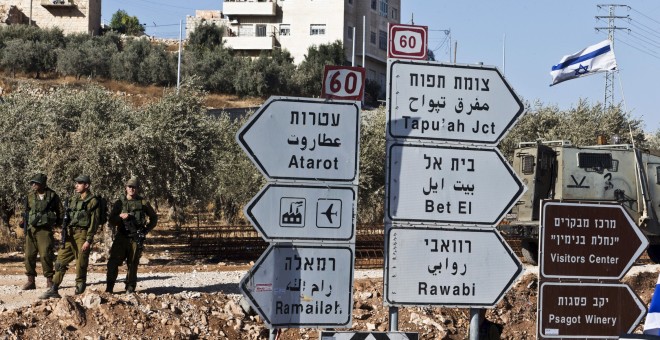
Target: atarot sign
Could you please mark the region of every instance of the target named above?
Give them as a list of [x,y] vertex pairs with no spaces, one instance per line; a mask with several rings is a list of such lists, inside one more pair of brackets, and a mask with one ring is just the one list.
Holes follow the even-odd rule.
[[320,99],[281,97],[270,97],[237,133],[237,141],[255,164],[269,180],[302,180],[348,182],[357,182],[358,166],[359,121],[360,107],[353,101],[331,101]]
[[595,204],[556,202],[548,201],[543,204],[541,220],[541,249],[543,256],[540,266],[540,273],[544,278],[604,279],[621,279],[648,245],[648,240],[634,222],[623,206],[610,204]]

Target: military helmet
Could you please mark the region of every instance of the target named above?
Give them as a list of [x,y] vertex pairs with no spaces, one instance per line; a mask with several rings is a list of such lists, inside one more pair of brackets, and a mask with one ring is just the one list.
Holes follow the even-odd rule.
[[75,182],[80,182],[88,184],[92,183],[91,182],[90,177],[86,175],[80,175],[75,178],[74,179]]
[[37,173],[30,179],[29,183],[35,183],[40,184],[45,186],[47,182],[47,177],[45,174],[41,173]]
[[140,185],[139,181],[137,177],[133,176],[125,183],[125,186],[130,187],[128,186],[139,187]]

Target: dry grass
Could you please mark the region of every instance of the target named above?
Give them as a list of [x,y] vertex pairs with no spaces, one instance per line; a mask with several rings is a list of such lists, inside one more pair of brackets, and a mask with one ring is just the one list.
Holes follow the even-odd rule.
[[[134,105],[139,107],[154,101],[162,97],[166,90],[171,88],[159,86],[144,86],[122,81],[106,80],[90,80],[85,78],[77,79],[74,77],[64,77],[33,79],[17,75],[17,79],[4,76],[0,76],[0,87],[4,89],[5,94],[11,93],[12,90],[22,82],[31,82],[40,86],[47,87],[66,85],[74,87],[81,87],[90,84],[97,84],[118,95],[125,96],[127,100]],[[210,108],[231,108],[257,106],[263,104],[263,99],[250,97],[244,98],[233,95],[214,93],[209,93],[204,100],[205,105]]]

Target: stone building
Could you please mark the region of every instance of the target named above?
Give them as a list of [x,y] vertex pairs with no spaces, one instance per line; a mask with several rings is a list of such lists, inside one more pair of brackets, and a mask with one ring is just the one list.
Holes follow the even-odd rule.
[[228,26],[229,23],[227,18],[223,14],[220,10],[195,10],[195,16],[187,16],[185,30],[186,28],[186,39],[188,39],[191,33],[194,32],[197,27],[203,24],[212,24],[218,26]]
[[27,24],[31,21],[33,25],[44,29],[58,27],[62,30],[64,34],[79,33],[87,33],[95,35],[99,35],[101,24],[101,0],[0,0],[0,25]]

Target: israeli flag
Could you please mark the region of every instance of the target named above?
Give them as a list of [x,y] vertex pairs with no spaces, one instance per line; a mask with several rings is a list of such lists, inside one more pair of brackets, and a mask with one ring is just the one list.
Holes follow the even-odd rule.
[[659,276],[651,301],[646,318],[644,326],[643,334],[654,335],[660,335],[660,276]]
[[553,66],[550,73],[552,77],[552,86],[564,81],[592,74],[597,72],[601,72],[615,70],[617,66],[611,42],[610,40],[605,40],[597,44],[588,47],[578,52],[571,55],[567,55],[562,58],[559,64]]

